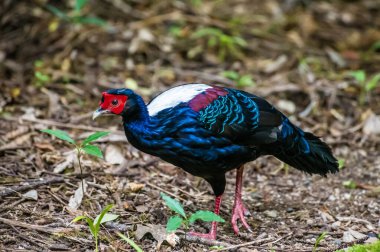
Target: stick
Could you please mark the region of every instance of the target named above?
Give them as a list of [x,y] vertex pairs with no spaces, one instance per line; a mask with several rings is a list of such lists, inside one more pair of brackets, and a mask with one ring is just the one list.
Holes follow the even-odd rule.
[[[277,240],[272,241],[271,242],[272,238],[265,238],[252,241],[236,245],[235,245],[225,248],[218,250],[219,251],[225,251],[235,249],[242,247],[258,244],[263,245],[267,245],[271,244],[276,243],[281,240],[287,237],[292,235],[292,233],[290,234],[288,234],[277,239]],[[270,242],[267,242],[268,241]],[[266,242],[268,243],[265,243]]]
[[[7,120],[14,121],[26,121],[30,122],[39,123],[46,125],[59,127],[66,128],[83,130],[90,131],[111,131],[109,129],[96,127],[79,125],[67,123],[62,123],[44,119],[24,118],[19,119],[21,118],[8,117]],[[116,134],[119,134],[124,135],[124,132],[122,131],[117,130],[113,131],[110,132],[112,132]]]
[[31,189],[38,187],[42,185],[58,183],[60,183],[64,181],[64,179],[60,177],[58,178],[52,178],[54,179],[40,181],[32,182],[30,184],[19,186],[14,186],[9,188],[5,188],[5,190],[1,191],[0,194],[0,198],[14,194],[14,193],[26,190]]
[[[209,246],[218,246],[229,247],[233,247],[232,245],[224,242],[218,242],[220,241],[206,239],[199,237],[187,235],[182,235],[184,236],[180,236],[182,240],[188,241],[189,242],[201,244]],[[218,251],[220,251],[219,249]]]

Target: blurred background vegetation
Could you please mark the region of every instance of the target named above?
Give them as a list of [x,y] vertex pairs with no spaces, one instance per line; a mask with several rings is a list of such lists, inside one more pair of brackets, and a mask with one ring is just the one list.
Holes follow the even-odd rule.
[[[290,114],[313,103],[312,108],[318,107],[317,103],[328,103],[329,108],[338,107],[337,113],[349,113],[347,106],[355,106],[372,107],[379,113],[378,87],[380,68],[380,7],[377,0],[351,1],[324,1],[292,0],[278,1],[238,0],[234,1],[178,0],[154,1],[92,0],[50,1],[45,0],[23,1],[6,0],[1,2],[0,37],[0,82],[3,88],[0,110],[4,113],[12,113],[12,108],[4,109],[5,105],[25,102],[41,107],[47,100],[39,96],[41,88],[52,89],[65,97],[63,109],[70,104],[71,108],[82,109],[88,95],[92,98],[101,90],[113,87],[127,87],[138,90],[145,96],[150,96],[174,84],[189,82],[204,82],[239,87],[266,96],[274,92],[280,98],[293,101],[280,103]],[[344,102],[344,112],[338,110]],[[322,93],[321,97],[309,94]],[[345,96],[337,101],[336,96]],[[297,92],[302,96],[293,96]],[[327,101],[322,97],[331,97]],[[55,118],[60,116],[52,113]]]

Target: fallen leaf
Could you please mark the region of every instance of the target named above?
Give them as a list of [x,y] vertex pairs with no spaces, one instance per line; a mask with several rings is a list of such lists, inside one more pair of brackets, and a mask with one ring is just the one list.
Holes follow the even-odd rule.
[[137,240],[140,240],[148,233],[152,235],[154,239],[158,242],[157,245],[157,250],[159,250],[162,244],[162,243],[166,241],[169,245],[173,247],[178,243],[179,239],[179,237],[173,233],[167,234],[166,231],[165,227],[164,227],[160,225],[155,225],[151,224],[146,226],[142,225],[137,225],[137,230],[136,228],[135,236]]
[[364,123],[363,129],[363,133],[366,134],[370,135],[371,134],[380,134],[380,116],[373,114],[369,116]]
[[141,190],[143,187],[144,189],[145,184],[130,182],[132,183],[128,183],[127,186],[128,190],[132,191],[133,192],[137,192]]
[[84,195],[83,196],[83,191],[86,192],[87,188],[87,184],[85,180],[83,180],[84,189],[82,191],[82,182],[79,182],[79,186],[77,190],[75,191],[74,195],[70,197],[68,206],[69,210],[74,211],[78,209],[81,204],[82,200]]
[[107,163],[114,164],[121,164],[125,162],[126,160],[122,152],[122,149],[117,146],[118,145],[111,144],[106,147],[105,154],[105,159]]

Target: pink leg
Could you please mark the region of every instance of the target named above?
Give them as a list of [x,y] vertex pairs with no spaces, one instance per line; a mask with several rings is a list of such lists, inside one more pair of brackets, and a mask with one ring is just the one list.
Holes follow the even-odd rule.
[[244,169],[244,166],[242,166],[237,169],[236,179],[235,198],[232,219],[231,221],[234,232],[238,235],[239,231],[237,224],[237,221],[239,218],[245,228],[250,232],[252,232],[247,222],[246,221],[244,216],[250,214],[243,204],[242,199],[242,192],[241,194],[242,188],[242,177]]
[[[207,239],[214,240],[216,239],[217,226],[217,222],[212,222],[210,232],[206,234],[194,232],[189,232],[189,235],[194,236],[196,236]],[[215,202],[214,213],[219,215],[219,212],[221,203],[222,195],[220,195],[215,198]]]

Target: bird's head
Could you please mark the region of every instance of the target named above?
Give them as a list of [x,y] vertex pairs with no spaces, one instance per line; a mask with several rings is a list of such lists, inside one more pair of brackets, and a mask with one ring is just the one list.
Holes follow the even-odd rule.
[[111,89],[102,93],[102,97],[99,103],[99,108],[93,112],[93,119],[103,115],[111,114],[124,116],[134,111],[137,106],[135,97],[136,95],[132,90],[128,89]]

